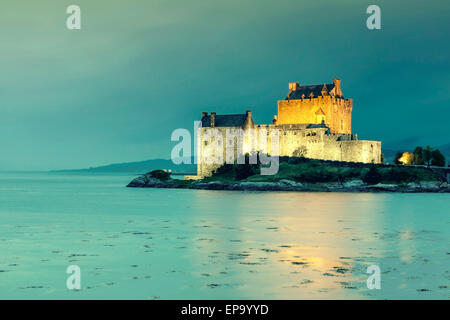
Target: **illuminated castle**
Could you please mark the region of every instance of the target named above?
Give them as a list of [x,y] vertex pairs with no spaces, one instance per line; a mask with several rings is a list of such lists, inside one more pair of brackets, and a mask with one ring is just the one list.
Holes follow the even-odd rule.
[[[278,152],[280,156],[293,156],[327,160],[369,163],[381,163],[381,141],[358,140],[357,134],[352,134],[351,127],[352,99],[345,99],[341,89],[341,83],[340,79],[334,79],[333,83],[325,84],[302,86],[298,83],[289,83],[289,92],[284,100],[278,101],[278,116],[274,116],[273,124],[255,124],[252,118],[252,114],[249,110],[244,114],[218,115],[214,112],[209,114],[203,111],[198,135],[197,152],[199,158],[198,169],[198,176],[202,177],[211,175],[221,164],[209,163],[208,158],[216,157],[218,152],[225,161],[227,156],[225,148],[226,143],[234,143],[235,160],[237,155],[264,150],[268,154],[273,153],[271,142],[269,138],[271,131],[277,131],[279,140]],[[209,148],[208,144],[214,143],[208,136],[208,131],[213,127],[223,134],[225,143],[216,143],[215,148]],[[241,144],[226,138],[227,133],[234,132],[237,128],[246,133]],[[261,135],[263,129],[268,135]]]
[[278,101],[278,119],[275,115],[274,124],[319,124],[324,122],[329,129],[331,133],[351,134],[351,125],[352,99],[345,99],[341,90],[339,79],[334,79],[333,83],[316,85],[300,86],[299,83],[289,83],[289,92],[285,100]]

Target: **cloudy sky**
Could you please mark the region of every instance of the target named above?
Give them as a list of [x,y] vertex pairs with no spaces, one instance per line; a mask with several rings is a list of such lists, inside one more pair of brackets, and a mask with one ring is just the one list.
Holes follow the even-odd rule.
[[[379,1],[349,0],[128,0],[41,0],[37,1],[2,0],[0,15],[0,170],[38,170],[87,167],[111,163],[170,157],[170,133],[177,128],[191,128],[193,120],[198,120],[202,111],[222,113],[236,113],[251,109],[258,124],[270,122],[276,112],[277,100],[284,98],[288,90],[288,82],[307,84],[330,82],[333,77],[341,77],[344,96],[354,99],[353,129],[362,139],[380,139],[385,145],[402,143],[439,145],[449,143],[448,120],[450,113],[450,1],[399,0]],[[378,4],[382,11],[382,29],[374,31],[366,29],[366,8],[371,4]],[[81,6],[82,29],[71,31],[66,28],[66,9],[71,3]]]

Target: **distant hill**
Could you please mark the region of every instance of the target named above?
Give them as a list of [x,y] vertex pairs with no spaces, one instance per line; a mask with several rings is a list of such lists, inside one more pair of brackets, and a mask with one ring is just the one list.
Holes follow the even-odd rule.
[[76,169],[58,170],[52,172],[64,172],[107,173],[146,173],[153,170],[158,169],[171,169],[174,173],[178,172],[187,173],[195,173],[197,168],[196,164],[189,165],[185,164],[175,165],[172,160],[160,159],[155,159],[151,160],[148,160],[136,162],[121,163],[111,164],[103,166],[93,167],[82,169]]
[[[185,165],[187,164],[175,165],[172,160],[162,159],[154,159],[152,160],[148,160],[136,162],[121,163],[111,164],[103,166],[93,167],[82,169],[76,169],[58,170],[52,172],[65,172],[108,173],[145,173],[157,169],[170,169],[175,173],[179,172],[184,173],[195,173],[197,170],[197,164]],[[390,145],[385,150],[383,147],[382,151],[385,156],[387,162],[392,162],[397,151],[411,151],[415,148],[401,147],[396,148]],[[444,155],[449,162],[450,158],[450,143],[437,147]],[[193,163],[193,158],[190,162]]]

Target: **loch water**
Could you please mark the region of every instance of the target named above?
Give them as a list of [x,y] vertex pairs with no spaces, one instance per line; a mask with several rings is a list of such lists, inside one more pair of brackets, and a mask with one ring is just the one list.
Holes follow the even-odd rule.
[[[450,196],[445,194],[356,193],[256,192],[124,188],[134,176],[48,173],[0,173],[0,299],[317,299],[448,299],[450,295]],[[73,264],[81,269],[81,290],[67,290],[66,283],[69,276],[65,270]],[[373,264],[380,268],[381,289],[369,289],[367,268]]]

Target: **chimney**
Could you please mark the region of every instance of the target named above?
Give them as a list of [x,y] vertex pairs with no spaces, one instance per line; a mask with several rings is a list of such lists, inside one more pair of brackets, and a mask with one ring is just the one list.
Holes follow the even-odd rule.
[[202,112],[202,118],[206,117],[207,115],[208,117],[208,112]]
[[341,80],[337,78],[335,78],[334,77],[333,82],[335,86],[335,94],[338,96],[343,96],[341,89]]
[[297,90],[299,87],[300,86],[299,83],[295,82],[293,83],[289,83],[289,89],[291,92]]
[[210,123],[211,127],[215,127],[215,120],[216,112],[211,112]]
[[244,129],[251,128],[255,125],[254,124],[252,117],[252,112],[250,110],[246,110],[246,118],[243,125]]

